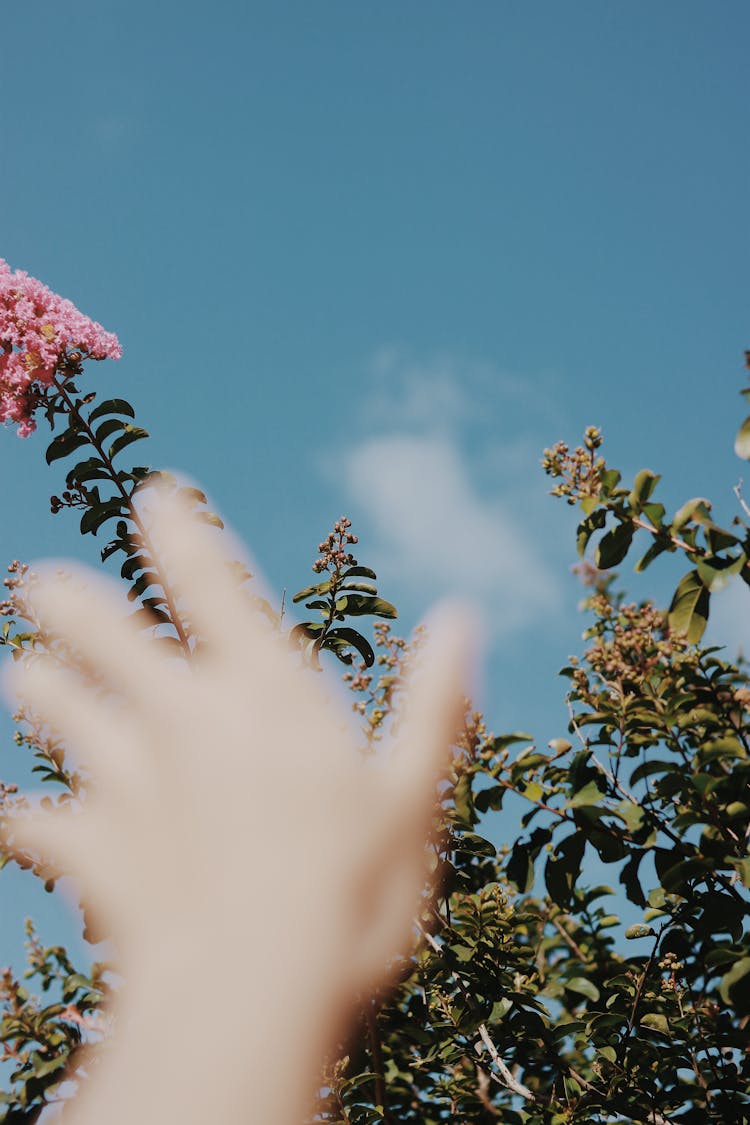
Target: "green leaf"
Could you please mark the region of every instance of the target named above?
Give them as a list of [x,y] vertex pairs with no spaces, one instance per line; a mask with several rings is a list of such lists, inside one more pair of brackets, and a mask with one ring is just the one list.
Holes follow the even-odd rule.
[[220,529],[224,529],[224,523],[219,516],[211,512],[198,511],[193,513],[191,518],[192,518],[199,522],[200,522],[214,526]]
[[499,753],[511,745],[521,742],[528,743],[533,743],[535,737],[527,732],[519,731],[515,731],[496,737],[493,742],[493,752]]
[[290,643],[301,643],[307,640],[313,640],[318,638],[319,634],[323,632],[325,628],[325,622],[306,622],[295,625],[289,632],[289,639]]
[[741,553],[736,557],[711,557],[699,559],[696,565],[697,571],[704,585],[710,590],[719,590],[727,584],[731,577],[740,573],[747,561],[745,554]]
[[129,616],[128,620],[138,627],[151,627],[160,624],[172,624],[171,619],[168,614],[159,608],[144,606]]
[[583,557],[590,538],[596,531],[601,529],[605,526],[607,513],[607,508],[598,508],[579,523],[577,533],[577,547],[579,556]]
[[[68,1059],[67,1054],[63,1054],[35,1064],[33,1072],[34,1078],[38,1079],[46,1077],[59,1071],[67,1065]],[[49,1083],[44,1083],[42,1088],[48,1088]]]
[[652,472],[651,470],[644,469],[636,475],[633,487],[628,498],[630,506],[638,513],[644,504],[648,501],[661,476]]
[[63,985],[63,996],[66,1001],[70,1000],[79,989],[90,989],[91,985],[91,981],[81,973],[73,973],[66,978]]
[[670,1033],[670,1027],[666,1016],[654,1012],[645,1014],[640,1020],[640,1026],[658,1032],[663,1035],[668,1036]]
[[354,629],[346,627],[338,627],[327,632],[323,647],[331,647],[327,644],[331,639],[341,641],[344,646],[350,646],[356,649],[368,668],[373,666],[375,659],[374,651],[367,639]]
[[81,519],[80,524],[81,534],[91,533],[95,534],[103,523],[113,518],[119,517],[125,514],[122,509],[123,501],[120,497],[106,501],[87,510]]
[[159,577],[155,571],[146,571],[137,578],[127,594],[128,600],[133,601],[153,585],[159,585]]
[[108,418],[97,428],[95,436],[100,445],[113,433],[125,429],[126,424],[121,418]]
[[336,600],[336,611],[349,616],[372,615],[387,618],[394,618],[398,616],[396,608],[390,603],[380,598],[357,594],[350,594]]
[[374,571],[367,567],[359,565],[355,565],[345,570],[341,574],[341,578],[345,580],[346,579],[357,576],[376,580],[377,576]]
[[607,570],[619,564],[626,556],[630,547],[634,533],[634,525],[629,522],[622,522],[603,537],[597,546],[595,554],[595,563],[598,569]]
[[601,491],[603,496],[610,496],[621,480],[621,475],[619,471],[614,469],[607,469],[600,475],[601,485]]
[[555,855],[547,860],[544,875],[547,891],[554,902],[563,909],[567,909],[575,889],[580,873],[581,864],[585,849],[586,835],[578,830],[555,846]]
[[529,849],[526,844],[516,841],[506,866],[506,874],[508,879],[522,894],[527,892],[532,888],[534,881],[534,865],[529,853]]
[[67,487],[72,488],[89,480],[100,479],[110,479],[110,472],[98,456],[94,456],[80,462],[68,471],[66,478]]
[[651,502],[643,505],[641,510],[641,514],[646,516],[651,523],[656,528],[661,528],[665,512],[664,504]]
[[681,768],[674,762],[659,760],[649,760],[637,766],[633,771],[631,775],[631,785],[635,784],[639,781],[645,778],[656,774],[672,772],[677,772]]
[[466,825],[473,827],[477,821],[472,794],[472,779],[470,774],[464,773],[459,778],[454,788],[453,797],[454,808],[457,816]]
[[148,431],[137,426],[126,425],[124,433],[117,437],[110,447],[108,453],[110,460],[114,459],[117,455],[120,452],[130,444],[149,436]]
[[77,449],[89,443],[89,437],[83,432],[69,427],[51,442],[46,452],[46,459],[48,464],[68,456]]
[[570,808],[579,808],[585,806],[594,806],[599,804],[604,795],[595,780],[587,782],[567,803]]
[[682,893],[686,885],[690,880],[702,877],[712,870],[713,864],[710,860],[700,857],[692,857],[674,864],[661,874],[661,884],[668,893]]
[[665,551],[673,549],[670,544],[660,540],[657,540],[651,544],[642,557],[638,561],[635,566],[636,573],[645,571],[650,564]]
[[743,957],[736,961],[732,968],[722,978],[720,988],[720,994],[724,1002],[735,1007],[740,1014],[745,1014],[750,1008],[750,957]]
[[149,565],[150,560],[143,556],[135,554],[129,557],[122,565],[121,570],[121,578],[128,580],[132,580],[136,572],[143,569]]
[[316,609],[324,613],[326,619],[330,607],[327,601],[320,599],[314,599],[305,603],[305,609]]
[[177,496],[185,500],[190,504],[207,504],[207,499],[206,494],[199,489],[187,486],[182,486],[177,491]]
[[739,874],[742,882],[746,888],[750,888],[750,857],[746,857],[742,859],[736,859],[731,862]]
[[711,523],[703,525],[704,534],[710,553],[715,554],[729,547],[737,546],[741,542],[739,538],[718,525]]
[[668,622],[671,629],[677,633],[684,634],[690,644],[698,644],[708,623],[710,596],[697,571],[692,570],[682,578],[675,592],[669,609]]
[[119,398],[113,398],[101,402],[90,414],[88,418],[89,425],[98,418],[107,414],[122,414],[135,419],[135,412],[133,408],[126,400]]
[[354,592],[362,592],[370,595],[377,596],[377,587],[373,583],[365,582],[348,582],[338,587],[337,593],[344,593],[349,591]]
[[645,817],[645,812],[644,808],[629,800],[624,800],[617,805],[615,810],[625,823],[630,833],[636,833],[641,827]]
[[599,990],[594,983],[586,978],[578,976],[562,982],[565,988],[569,990],[585,996],[594,1002],[598,1001],[600,994]]
[[505,786],[493,785],[477,792],[474,798],[474,805],[477,810],[482,813],[486,813],[490,808],[496,811],[500,809],[506,792]]
[[655,932],[651,926],[641,923],[631,925],[627,928],[624,935],[626,939],[631,940],[639,939],[650,936],[655,936]]
[[683,528],[689,521],[694,520],[700,523],[706,520],[710,520],[711,512],[711,502],[705,498],[697,497],[689,500],[684,504],[680,508],[675,515],[671,525],[672,531],[677,532]]
[[473,832],[463,831],[454,839],[454,848],[456,852],[466,852],[473,855],[478,855],[495,859],[497,852],[495,846],[489,841],[483,837]]
[[735,440],[734,449],[737,456],[745,460],[750,460],[750,416],[742,424]]
[[534,863],[543,848],[551,839],[552,833],[549,828],[537,828],[532,833],[528,843],[517,840],[506,864],[506,876],[523,894],[532,888],[534,881]]
[[490,1023],[497,1023],[503,1020],[513,1006],[513,1000],[506,997],[494,1003],[489,1018]]
[[112,555],[116,555],[117,551],[127,551],[127,539],[112,539],[108,542],[106,547],[102,547],[101,552],[101,561],[106,562]]
[[319,595],[323,595],[329,592],[331,584],[330,578],[317,584],[306,587],[294,594],[292,600],[295,604],[315,594]]
[[629,900],[640,907],[645,907],[647,901],[642,889],[638,874],[639,867],[645,854],[643,850],[631,852],[630,857],[624,865],[619,876],[619,882],[625,887],[627,896]]

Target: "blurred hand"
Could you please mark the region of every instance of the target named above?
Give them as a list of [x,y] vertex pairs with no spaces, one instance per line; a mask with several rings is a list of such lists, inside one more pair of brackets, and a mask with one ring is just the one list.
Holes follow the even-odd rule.
[[304,1115],[322,1053],[353,1012],[355,996],[386,981],[391,956],[408,951],[412,924],[425,878],[424,857],[435,801],[435,779],[459,720],[469,636],[464,616],[456,608],[436,614],[422,659],[411,683],[397,740],[385,757],[365,764],[356,752],[345,716],[325,694],[324,677],[304,668],[233,581],[214,534],[191,518],[174,499],[159,492],[152,515],[170,577],[202,646],[189,663],[167,658],[121,614],[121,603],[86,571],[73,583],[41,578],[36,599],[42,622],[75,645],[106,690],[96,689],[82,672],[64,673],[43,657],[11,670],[11,686],[61,732],[95,783],[83,809],[34,812],[14,820],[6,833],[12,844],[48,857],[77,879],[84,899],[115,942],[126,984],[117,998],[114,1041],[68,1116],[80,1125],[203,1124],[210,1120],[295,1125]]

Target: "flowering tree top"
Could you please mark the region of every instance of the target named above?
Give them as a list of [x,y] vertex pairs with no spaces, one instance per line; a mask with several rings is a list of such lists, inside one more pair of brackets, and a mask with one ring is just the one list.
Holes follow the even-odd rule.
[[54,293],[41,282],[22,271],[12,271],[5,260],[0,259],[0,422],[18,422],[18,436],[26,437],[37,427],[32,416],[39,388],[51,385],[60,366],[73,350],[78,353],[78,360],[120,358],[122,350],[117,337],[83,314],[68,300]]

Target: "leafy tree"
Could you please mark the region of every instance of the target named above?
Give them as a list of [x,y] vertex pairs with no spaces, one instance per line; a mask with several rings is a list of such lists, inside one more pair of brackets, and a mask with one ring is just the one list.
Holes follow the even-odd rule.
[[[745,507],[727,530],[715,522],[707,499],[689,500],[670,517],[656,497],[659,477],[644,469],[628,489],[601,456],[602,434],[592,427],[575,451],[560,442],[543,457],[555,493],[579,508],[578,547],[591,622],[584,651],[566,667],[568,728],[543,748],[525,731],[495,736],[467,699],[463,725],[439,788],[439,829],[431,858],[438,890],[425,896],[415,924],[415,947],[398,961],[397,984],[386,994],[362,997],[359,1027],[326,1063],[310,1120],[340,1123],[453,1122],[699,1124],[749,1121],[750,915],[749,675],[719,649],[700,646],[714,588],[731,575],[750,584],[750,534]],[[43,413],[55,434],[46,453],[49,464],[78,455],[51,510],[79,509],[82,534],[111,529],[101,560],[117,559],[137,619],[159,642],[187,661],[200,641],[155,551],[138,496],[155,474],[147,465],[122,469],[119,455],[146,435],[128,401],[79,394],[76,384],[94,353],[59,335],[53,367],[27,363],[28,385],[5,414],[30,430],[32,413]],[[2,1121],[31,1123],[58,1094],[63,1077],[84,1081],[106,1044],[106,1001],[112,987],[111,965],[80,972],[61,946],[43,947],[30,924],[27,978],[36,980],[45,1002],[8,970],[0,977],[0,1040],[10,1072]],[[362,753],[373,754],[384,731],[398,719],[401,687],[422,636],[408,642],[391,631],[396,609],[378,596],[375,574],[350,553],[356,539],[343,516],[320,546],[313,570],[320,579],[293,597],[318,617],[290,628],[289,639],[316,668],[324,651],[341,661],[362,726]],[[1,641],[20,660],[42,651],[74,664],[78,656],[36,622],[29,595],[34,575],[16,561],[11,564]],[[87,779],[69,766],[64,745],[22,709],[16,741],[59,803],[86,800]],[[640,538],[648,540],[640,571],[665,552],[683,557],[687,568],[667,609],[626,600],[613,573]],[[612,878],[642,920],[626,929],[607,905],[610,887],[586,885],[587,859],[611,866]],[[497,851],[481,830],[500,809],[509,823],[521,808],[512,845]],[[60,872],[8,850],[2,860],[23,866],[52,888]],[[217,523],[199,490],[183,490],[199,520]],[[0,339],[7,355],[23,354],[24,341],[4,334],[0,301]],[[0,811],[24,802],[13,786],[2,785]],[[283,630],[285,614],[262,602],[263,611]],[[378,618],[368,639],[360,630],[361,619]],[[736,449],[748,457],[746,421]],[[237,582],[252,578],[236,563]]]

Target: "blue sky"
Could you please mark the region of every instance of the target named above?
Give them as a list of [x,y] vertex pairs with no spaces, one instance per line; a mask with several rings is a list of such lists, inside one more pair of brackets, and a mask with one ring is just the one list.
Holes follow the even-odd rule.
[[[431,3],[216,3],[74,0],[65,6],[40,0],[5,13],[0,162],[0,256],[40,278],[120,336],[124,359],[90,367],[87,386],[129,398],[151,435],[142,459],[190,473],[246,542],[276,591],[306,585],[318,542],[342,511],[353,519],[362,561],[377,568],[382,594],[399,604],[406,632],[437,597],[457,591],[476,599],[486,622],[487,652],[479,698],[495,731],[524,727],[544,741],[565,731],[564,684],[554,673],[580,645],[579,588],[572,577],[574,514],[547,496],[540,451],[559,437],[575,442],[587,424],[601,424],[610,462],[631,474],[643,466],[665,471],[665,502],[709,494],[729,519],[742,466],[730,448],[741,417],[742,351],[750,342],[747,323],[749,128],[746,48],[750,14],[743,0],[642,2]],[[72,556],[96,565],[98,542],[77,536],[75,519],[49,515],[48,500],[64,474],[45,465],[42,430],[26,442],[0,432],[3,490],[2,559]],[[4,871],[0,962],[19,956],[22,913],[34,911],[51,941],[68,932],[22,878]],[[733,643],[741,637],[747,607],[741,590],[718,605],[716,630]],[[675,573],[664,569],[627,582],[635,595],[665,597]],[[16,769],[8,736],[0,757],[6,778]]]

